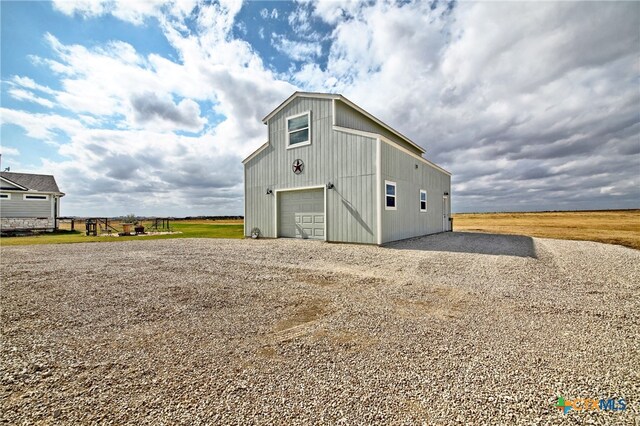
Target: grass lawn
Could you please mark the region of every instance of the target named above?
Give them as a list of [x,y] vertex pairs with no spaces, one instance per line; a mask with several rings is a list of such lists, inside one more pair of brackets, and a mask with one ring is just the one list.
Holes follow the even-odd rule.
[[180,233],[175,234],[119,237],[100,237],[86,236],[84,232],[84,223],[76,223],[76,231],[64,230],[64,229],[57,233],[23,237],[4,237],[0,239],[0,245],[4,246],[15,245],[72,243],[95,242],[113,242],[133,240],[140,240],[180,238],[243,238],[243,223],[217,223],[214,221],[203,221],[201,220],[192,222],[188,221],[177,221],[171,222],[171,226],[172,230]]
[[633,248],[640,249],[640,210],[623,210],[619,211],[549,212],[515,213],[476,213],[454,214],[454,231],[473,231],[491,233],[525,235],[535,237],[593,241],[621,245]]

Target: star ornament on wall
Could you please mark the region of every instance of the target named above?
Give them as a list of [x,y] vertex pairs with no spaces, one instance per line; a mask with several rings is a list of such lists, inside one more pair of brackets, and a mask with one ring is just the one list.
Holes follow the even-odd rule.
[[293,162],[292,169],[295,174],[300,174],[304,169],[304,164],[302,160],[298,159],[297,159]]

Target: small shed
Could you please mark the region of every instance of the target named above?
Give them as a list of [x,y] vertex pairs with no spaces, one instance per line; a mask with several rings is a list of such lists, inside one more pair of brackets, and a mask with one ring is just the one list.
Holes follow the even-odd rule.
[[425,158],[424,148],[339,94],[296,92],[263,119],[268,128],[268,141],[244,160],[245,198],[245,236],[304,238],[338,242],[377,244],[451,230],[451,173]]
[[58,220],[60,209],[60,200],[65,194],[60,191],[54,177],[50,175],[8,172],[0,172],[0,229],[3,233],[27,230],[35,230],[52,231],[58,228]]

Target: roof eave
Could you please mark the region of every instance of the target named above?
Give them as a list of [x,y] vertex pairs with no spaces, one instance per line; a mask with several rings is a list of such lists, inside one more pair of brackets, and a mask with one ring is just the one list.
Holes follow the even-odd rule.
[[380,120],[342,95],[338,95],[340,100],[341,101],[373,121],[380,125],[384,128],[388,130],[410,145],[418,150],[423,154],[425,151],[422,147],[418,145],[408,138],[390,126]]

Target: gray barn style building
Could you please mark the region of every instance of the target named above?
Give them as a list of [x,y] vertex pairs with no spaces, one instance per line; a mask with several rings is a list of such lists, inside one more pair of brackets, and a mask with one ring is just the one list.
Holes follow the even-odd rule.
[[268,141],[243,161],[245,178],[245,236],[309,238],[335,242],[378,244],[450,230],[450,173],[424,158],[422,148],[341,95],[316,93],[296,92],[262,120],[268,127]]
[[52,231],[58,228],[57,220],[60,209],[60,198],[65,195],[59,189],[54,177],[50,175],[31,174],[8,172],[0,172],[0,229],[3,233],[20,230],[41,230]]

